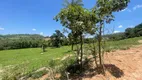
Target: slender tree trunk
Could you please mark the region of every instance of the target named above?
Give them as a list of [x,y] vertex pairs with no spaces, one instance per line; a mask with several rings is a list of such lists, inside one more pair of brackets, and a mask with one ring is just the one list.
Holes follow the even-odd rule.
[[82,73],[83,64],[83,60],[82,62],[83,56],[83,42],[82,33],[80,36],[80,41],[81,39],[80,43],[81,55],[81,60],[80,58],[81,64],[81,71]]
[[44,52],[44,48],[42,44],[42,52]]
[[104,23],[100,22],[99,35],[98,43],[99,49],[99,56],[100,62],[100,66],[102,69],[103,74],[105,75],[105,71],[104,66],[102,62],[102,48],[101,44],[102,40],[102,30],[103,24]]
[[95,56],[95,62],[97,69],[98,67],[97,58]]
[[74,43],[73,42],[71,48],[73,51],[74,47]]
[[102,24],[99,29],[99,36],[98,40],[99,52],[99,58],[100,66],[102,66],[102,62],[101,49],[101,45],[102,33]]
[[94,49],[93,54],[95,57],[95,63],[97,68],[98,68],[97,57],[96,49],[95,45],[95,41],[93,39],[93,47]]

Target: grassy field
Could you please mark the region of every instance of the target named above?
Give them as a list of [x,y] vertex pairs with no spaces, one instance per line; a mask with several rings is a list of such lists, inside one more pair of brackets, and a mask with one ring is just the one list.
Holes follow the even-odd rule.
[[[48,50],[42,54],[41,49],[39,48],[20,49],[14,50],[8,50],[0,51],[0,69],[2,69],[6,67],[10,67],[19,66],[21,66],[15,69],[20,72],[21,70],[22,72],[22,73],[26,74],[36,70],[40,68],[48,65],[49,61],[54,59],[58,58],[62,59],[61,58],[64,56],[68,54],[70,54],[74,52],[70,52],[70,46],[63,46],[65,47],[57,48],[49,48],[45,49]],[[140,40],[142,40],[142,37],[136,37],[138,38],[124,39],[126,40],[114,41],[108,41],[106,44],[106,49],[110,51],[110,50],[123,49],[128,49],[130,46],[139,44],[141,44],[137,42]]]
[[70,51],[70,47],[68,46],[63,46],[65,47],[57,48],[48,48],[46,49],[47,51],[43,53],[40,51],[42,51],[41,48],[36,48],[22,49],[12,50],[8,50],[0,51],[0,69],[4,69],[6,66],[6,68],[9,67],[9,68],[16,67],[14,71],[15,73],[19,72],[23,74],[27,74],[32,72],[42,67],[47,66],[48,66],[49,61],[50,61],[57,58],[61,58],[66,55],[72,53],[68,51]]
[[106,50],[111,50],[109,51],[114,50],[120,49],[124,50],[129,48],[133,46],[134,45],[138,45],[142,43],[139,43],[139,40],[142,40],[142,37],[138,37],[134,38],[131,38],[117,41],[110,41],[106,42],[106,48],[105,46]]

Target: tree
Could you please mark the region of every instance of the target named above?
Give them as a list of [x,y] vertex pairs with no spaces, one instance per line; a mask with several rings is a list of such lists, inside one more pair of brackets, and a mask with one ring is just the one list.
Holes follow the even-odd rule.
[[127,28],[125,31],[125,35],[127,38],[131,38],[135,36],[134,29],[132,28]]
[[77,36],[75,36],[77,35],[72,32],[71,31],[68,35],[69,41],[71,46],[71,50],[75,49],[74,48],[74,44],[77,44],[79,40]]
[[35,48],[40,47],[40,41],[43,40],[43,36],[37,35],[33,34],[35,35],[25,34],[14,34],[12,35],[5,35],[0,38],[0,42],[2,49],[1,47],[2,51],[4,49],[14,49],[29,48]]
[[69,33],[68,35],[69,41],[72,46],[71,45],[71,50],[73,50],[74,42],[75,41],[72,33]]
[[58,30],[54,31],[57,33],[54,33],[51,37],[52,46],[56,47],[60,47],[61,46],[63,41],[63,37],[66,37]]
[[69,0],[71,1],[67,0],[64,0],[63,6],[67,8],[69,5],[76,5],[83,6],[82,0]]
[[57,21],[60,20],[61,23],[64,27],[70,29],[73,34],[75,38],[79,37],[80,39],[80,43],[79,41],[80,45],[80,52],[81,50],[80,54],[81,60],[80,58],[81,66],[82,67],[83,50],[83,33],[93,33],[96,29],[94,25],[95,24],[94,22],[96,21],[95,16],[96,18],[95,14],[91,13],[93,12],[87,9],[84,9],[84,8],[78,5],[70,5],[66,8],[61,9],[60,13],[55,17],[56,22]]
[[41,49],[42,47],[42,52],[43,52],[47,51],[45,50],[47,46],[48,42],[45,40],[41,40],[40,43]]
[[138,25],[134,28],[134,31],[136,37],[142,36],[142,23]]
[[[115,17],[111,14],[114,12],[117,12],[122,10],[127,7],[127,4],[131,1],[127,0],[97,0],[97,3],[93,10],[94,10],[94,14],[97,14],[98,15],[99,25],[98,30],[99,28],[98,35],[98,45],[99,49],[98,47],[99,51],[99,55],[100,63],[100,67],[104,68],[103,67],[102,58],[102,44],[101,46],[102,38],[102,29],[104,26],[105,22],[108,23],[110,23],[114,18]],[[105,73],[104,69],[103,72]]]
[[[104,26],[105,23],[110,23],[114,18],[115,17],[111,14],[114,12],[120,11],[126,7],[129,1],[130,0],[97,0],[96,6],[92,9],[91,10],[83,8],[82,6],[70,3],[59,12],[59,13],[55,18],[56,21],[60,21],[60,22],[64,27],[69,29],[70,31],[71,29],[72,34],[76,36],[73,37],[79,37],[80,39],[80,53],[81,69],[82,67],[83,50],[83,35],[84,33],[95,34],[97,29],[98,29],[98,43],[100,64],[101,68],[103,66],[102,61],[102,44],[101,46],[102,40],[102,30]],[[76,0],[72,0],[73,2]]]

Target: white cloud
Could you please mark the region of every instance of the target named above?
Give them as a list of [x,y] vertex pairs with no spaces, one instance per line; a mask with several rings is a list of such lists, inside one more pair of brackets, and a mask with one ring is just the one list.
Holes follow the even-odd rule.
[[0,30],[4,30],[4,28],[0,27]]
[[122,11],[122,12],[127,10],[127,8],[124,9],[120,11]]
[[34,31],[36,31],[36,29],[31,29]]
[[122,28],[124,26],[121,25],[119,26],[118,27],[118,28]]
[[124,9],[120,11],[122,12],[127,11],[129,12],[132,12],[132,10],[127,8]]
[[40,35],[43,35],[43,32],[40,32]]
[[139,8],[142,8],[142,5],[137,5],[133,7],[133,10],[135,10]]
[[119,33],[121,31],[115,31],[112,33]]

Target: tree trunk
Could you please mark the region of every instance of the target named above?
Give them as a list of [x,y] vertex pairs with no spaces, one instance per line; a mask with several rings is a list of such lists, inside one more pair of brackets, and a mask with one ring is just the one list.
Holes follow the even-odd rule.
[[45,47],[46,46],[42,45],[42,52],[45,52]]
[[95,41],[93,39],[93,52],[92,50],[95,61],[96,67],[98,68],[97,58],[97,54],[95,45]]
[[97,58],[95,56],[95,62],[97,69],[98,67]]
[[99,36],[98,40],[99,52],[99,58],[100,66],[102,66],[102,62],[101,49],[101,45],[102,33],[102,24],[99,29]]
[[102,39],[102,30],[103,24],[104,23],[100,22],[99,35],[98,41],[99,51],[99,57],[100,67],[102,68],[102,72],[104,73],[105,76],[105,72],[102,61],[102,49],[101,45]]
[[71,50],[75,49],[74,48],[74,43],[72,43]]
[[82,33],[80,36],[80,41],[81,39],[80,44],[81,56],[81,60],[80,58],[81,64],[81,71],[82,73],[83,64],[83,60],[82,62],[83,56],[83,42]]

